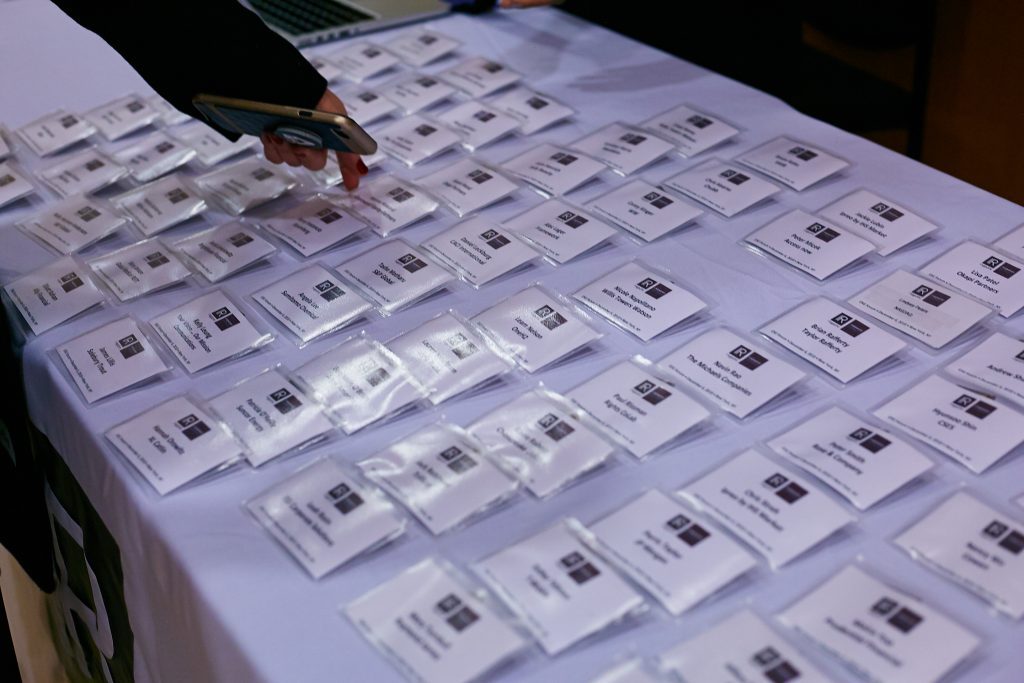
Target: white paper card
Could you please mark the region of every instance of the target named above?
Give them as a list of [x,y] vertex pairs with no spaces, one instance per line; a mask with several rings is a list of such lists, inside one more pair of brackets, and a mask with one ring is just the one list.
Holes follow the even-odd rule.
[[109,323],[56,347],[57,354],[71,378],[87,402],[91,403],[159,375],[169,369],[150,340],[142,334],[136,321],[128,317]]
[[488,334],[528,372],[535,372],[599,339],[601,335],[580,318],[570,306],[536,286],[532,286],[478,314],[472,321]]
[[17,129],[16,133],[27,146],[39,156],[47,156],[88,138],[96,132],[95,126],[82,117],[61,109]]
[[521,74],[500,63],[481,57],[472,57],[440,73],[440,77],[474,98],[480,98],[516,83],[522,78]]
[[733,137],[739,133],[738,129],[716,117],[683,104],[642,122],[641,126],[650,130],[672,142],[683,156],[694,156]]
[[808,481],[771,461],[756,451],[747,450],[680,490],[680,495],[745,541],[764,556],[774,569],[783,566],[855,520],[853,516]]
[[646,242],[652,241],[681,227],[700,216],[703,212],[665,190],[641,180],[634,180],[590,202],[586,206],[596,214],[609,219],[630,233]]
[[393,176],[386,176],[364,184],[346,196],[347,205],[370,226],[377,235],[385,237],[393,232],[407,227],[433,213],[438,208],[438,202],[411,183]]
[[622,175],[630,175],[673,151],[673,144],[642,129],[621,123],[613,123],[573,143],[572,147],[602,162]]
[[821,369],[841,382],[847,383],[903,350],[908,345],[873,322],[869,324],[858,318],[855,313],[825,298],[814,298],[800,305],[760,328],[760,332]]
[[724,533],[710,526],[676,501],[658,490],[651,490],[586,528],[594,535],[596,548],[652,595],[673,615],[679,615],[722,588],[757,565],[755,558]]
[[902,439],[878,428],[839,407],[833,407],[813,417],[805,419],[786,432],[768,441],[767,445],[777,454],[790,460],[828,485],[861,510],[865,510],[931,469],[934,463]]
[[550,199],[503,223],[541,251],[544,255],[558,263],[565,263],[594,248],[613,237],[616,233],[615,229],[575,207],[559,199]]
[[461,222],[424,242],[421,246],[441,263],[454,270],[469,283],[478,287],[515,270],[536,259],[538,254],[523,242],[511,231],[487,219],[477,216]]
[[724,409],[740,418],[744,418],[804,378],[804,373],[770,353],[764,347],[754,344],[726,329],[719,328],[705,332],[662,359],[658,364],[678,374],[692,387]]
[[275,252],[276,247],[250,228],[238,222],[231,222],[192,235],[173,244],[174,249],[194,268],[210,282],[217,282],[245,268],[263,260]]
[[684,171],[663,181],[665,186],[697,201],[728,217],[732,216],[780,192],[781,188],[748,172],[745,172],[735,164],[714,160],[696,168]]
[[565,401],[538,389],[526,393],[477,420],[468,430],[487,447],[491,456],[497,458],[536,496],[545,497],[555,493],[576,478],[600,465],[612,455],[614,448],[581,422],[576,411]]
[[127,169],[94,148],[91,148],[63,157],[57,162],[42,169],[38,174],[41,180],[62,197],[91,193],[115,182],[127,175]]
[[253,294],[255,300],[304,344],[360,318],[372,309],[371,305],[359,296],[333,273],[320,265],[314,264],[290,274]]
[[379,91],[383,96],[399,105],[407,113],[414,113],[431,107],[447,99],[456,92],[454,88],[432,76],[423,74],[414,74],[395,82],[381,87]]
[[796,142],[786,137],[780,137],[743,154],[738,157],[738,161],[800,192],[849,166],[848,162],[819,148]]
[[619,363],[573,389],[567,395],[570,400],[589,414],[616,441],[636,457],[642,457],[673,440],[708,418],[710,414],[702,405],[688,396],[676,387],[653,374],[640,364],[627,360]]
[[868,241],[800,210],[794,210],[770,222],[744,238],[747,243],[810,275],[818,280],[823,280],[875,250],[874,245]]
[[441,170],[421,178],[418,181],[422,188],[447,204],[452,211],[461,217],[484,208],[503,199],[518,189],[517,184],[492,168],[472,158],[467,158],[454,163]]
[[529,183],[548,195],[565,195],[600,174],[606,168],[602,163],[585,155],[565,147],[544,143],[503,163],[503,168],[515,176]]
[[437,60],[449,54],[458,48],[462,43],[446,35],[432,31],[420,30],[412,32],[405,33],[386,43],[386,47],[400,57],[403,61],[412,66],[420,67]]
[[35,187],[21,171],[10,162],[0,162],[0,208],[14,202],[35,192]]
[[330,457],[319,459],[246,502],[247,509],[284,548],[315,578],[320,578],[358,556],[380,547],[403,533],[405,524],[394,512],[393,506],[382,496],[363,487],[334,460]]
[[274,235],[305,257],[311,256],[351,238],[367,227],[362,220],[326,197],[317,195],[294,207],[272,217],[259,220],[257,225]]
[[150,323],[188,372],[193,373],[234,356],[248,352],[267,341],[268,337],[255,328],[233,302],[221,290],[214,290],[152,319]]
[[148,100],[150,106],[159,113],[158,121],[165,126],[175,126],[192,120],[192,117],[177,109],[167,101],[158,95],[154,94]]
[[1016,261],[989,247],[972,241],[966,241],[954,247],[922,268],[921,273],[957,290],[980,300],[1000,312],[1003,317],[1010,317],[1024,308],[1024,261]]
[[932,375],[874,411],[875,416],[901,428],[976,473],[983,472],[1024,441],[1024,415],[1008,405],[999,403],[983,394],[967,389],[936,375]]
[[993,246],[1018,258],[1024,257],[1024,223],[1022,225],[1012,230],[998,239]]
[[885,584],[852,565],[844,568],[778,616],[779,620],[802,633],[863,677],[875,683],[934,683],[942,678],[981,643],[977,637],[944,615],[917,599]]
[[352,96],[346,98],[346,108],[349,116],[363,125],[368,125],[393,114],[399,110],[399,105],[388,98],[373,90],[361,90]]
[[83,196],[67,199],[19,223],[23,231],[39,240],[58,253],[65,255],[76,252],[111,234],[127,222],[124,217],[114,212],[107,202]]
[[509,370],[510,364],[502,358],[465,322],[451,313],[445,313],[389,341],[387,345],[407,366],[409,370],[429,392],[429,398],[435,405],[495,378]]
[[206,473],[241,457],[242,449],[220,422],[188,397],[180,396],[160,404],[109,430],[105,436],[159,494],[165,495]]
[[400,61],[396,55],[374,44],[367,42],[357,42],[329,55],[331,61],[338,66],[345,78],[352,81],[359,82],[380,74],[398,65]]
[[383,488],[413,514],[435,536],[450,530],[513,494],[517,485],[481,452],[480,444],[461,429],[441,423],[435,423],[421,429],[358,464],[364,475]]
[[384,583],[345,608],[347,616],[366,638],[385,654],[404,675],[420,683],[474,683],[525,648],[526,644],[519,634],[503,622],[487,604],[433,560],[428,559]]
[[943,576],[960,584],[1014,619],[1024,618],[1024,583],[1019,578],[1024,575],[1024,521],[1007,517],[963,491],[956,493],[895,539],[895,543],[909,552],[913,557]]
[[874,243],[880,255],[886,256],[939,228],[904,207],[863,188],[854,192],[822,208],[818,213],[833,223],[854,233]]
[[563,522],[479,561],[473,568],[519,617],[549,655],[555,655],[581,640],[627,617],[644,606],[644,600],[601,559],[572,534]]
[[327,82],[331,83],[341,79],[342,75],[342,70],[335,64],[331,61],[323,57],[315,56],[310,56],[308,59],[310,63]]
[[18,279],[3,288],[34,334],[38,335],[104,301],[104,296],[86,275],[83,266],[70,257],[63,257]]
[[852,304],[867,312],[879,320],[935,349],[941,348],[969,330],[991,312],[989,308],[967,297],[941,287],[933,281],[899,269],[847,300]]
[[113,198],[111,201],[130,217],[143,235],[149,237],[202,213],[207,209],[207,202],[179,175],[174,175],[153,182]]
[[242,136],[236,141],[232,141],[205,125],[196,125],[186,127],[179,131],[174,131],[177,138],[192,148],[196,150],[199,162],[205,166],[212,166],[243,152],[252,149],[260,144],[259,138],[252,136]]
[[654,270],[637,261],[631,261],[606,274],[577,291],[572,297],[586,304],[618,326],[645,341],[649,341],[659,334],[706,308],[705,303],[662,273]]
[[136,95],[130,95],[115,100],[85,113],[85,118],[96,127],[105,138],[111,141],[116,140],[148,125],[159,117],[159,112],[152,108],[146,100]]
[[194,182],[227,212],[237,215],[277,198],[292,189],[298,182],[283,166],[273,164],[263,158],[251,157],[197,177]]
[[121,301],[127,301],[156,290],[178,283],[190,276],[191,272],[173,251],[169,249],[158,240],[154,238],[141,241],[118,250],[90,260],[88,263],[93,272],[114,294]]
[[644,660],[639,658],[633,658],[607,671],[596,678],[591,679],[590,683],[665,683],[666,677],[656,670]]
[[662,666],[681,675],[687,682],[744,683],[767,681],[771,683],[832,683],[831,679],[824,674],[762,620],[748,609],[736,613],[696,636],[668,650],[659,657]]
[[548,96],[524,87],[516,87],[491,101],[490,104],[508,114],[520,122],[520,132],[525,135],[530,135],[554,124],[569,118],[575,114],[574,110]]
[[508,135],[519,127],[519,123],[515,118],[488,105],[475,101],[470,101],[459,105],[439,115],[438,119],[459,133],[463,138],[462,142],[465,147],[472,151]]
[[460,144],[462,139],[453,131],[439,123],[430,120],[418,114],[410,114],[383,128],[376,133],[381,149],[410,166],[417,164],[440,154]]
[[964,355],[947,366],[947,371],[969,382],[978,384],[986,390],[1019,403],[1024,403],[1024,342],[1000,332],[995,332],[983,342]]
[[455,279],[453,275],[436,263],[422,252],[400,238],[383,243],[338,266],[338,272],[355,285],[386,313],[391,313],[445,287]]

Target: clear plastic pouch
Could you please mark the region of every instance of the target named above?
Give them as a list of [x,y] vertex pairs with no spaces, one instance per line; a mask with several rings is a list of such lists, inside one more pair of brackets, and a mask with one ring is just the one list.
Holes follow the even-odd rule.
[[344,198],[346,205],[370,225],[373,231],[381,237],[387,237],[394,232],[407,227],[433,214],[440,205],[437,200],[424,192],[416,185],[400,178],[388,175],[362,185]]
[[27,327],[34,334],[39,335],[105,302],[105,296],[88,275],[89,269],[81,262],[70,256],[65,256],[26,274],[4,286],[4,290]]
[[114,141],[143,128],[153,123],[160,117],[160,112],[153,108],[148,101],[136,94],[130,94],[112,101],[86,112],[84,116],[107,140]]
[[180,111],[159,95],[153,95],[148,100],[149,104],[159,115],[157,122],[166,127],[173,127],[193,120],[191,116]]
[[875,245],[880,256],[887,256],[913,243],[919,242],[939,229],[937,225],[902,206],[867,189],[859,189],[821,208],[817,213],[825,218],[870,241]]
[[531,135],[541,130],[567,120],[577,114],[574,109],[547,95],[525,87],[518,86],[490,101],[491,105],[515,118],[520,123],[520,132],[524,135]]
[[273,164],[263,158],[253,157],[206,173],[195,179],[195,184],[224,210],[234,215],[238,215],[279,197],[291,190],[298,182],[283,166]]
[[211,283],[220,281],[265,260],[276,252],[277,248],[261,234],[257,227],[237,222],[230,222],[196,233],[176,242],[172,246],[187,264]]
[[615,229],[576,207],[560,199],[550,199],[502,223],[533,245],[552,263],[556,265],[568,262],[593,250],[610,240],[618,233]]
[[36,187],[21,167],[12,161],[0,161],[0,208],[36,193]]
[[522,74],[502,64],[483,57],[471,57],[454,66],[442,71],[439,76],[471,97],[480,98],[507,87],[513,85],[522,79]]
[[66,197],[94,192],[114,183],[127,176],[128,170],[94,147],[60,158],[61,160],[42,169],[37,172],[38,178],[61,197]]
[[113,152],[113,158],[128,169],[133,180],[142,183],[148,182],[173,171],[186,164],[196,157],[197,153],[194,149],[175,139],[165,132],[158,131]]
[[650,165],[674,151],[674,147],[672,143],[644,129],[620,122],[616,122],[606,126],[575,141],[570,146],[600,161],[617,173],[624,176],[630,175]]
[[261,143],[257,137],[242,135],[235,143],[204,124],[196,123],[174,131],[175,137],[186,145],[196,150],[199,163],[206,167],[211,167],[234,156],[255,148]]
[[520,179],[528,183],[545,197],[564,195],[591,181],[606,170],[606,166],[597,160],[568,148],[546,143],[542,143],[534,148],[505,161],[500,165],[503,169]]
[[144,237],[150,237],[199,215],[206,211],[208,206],[205,200],[185,176],[176,174],[152,182],[111,198],[111,202],[126,214]]
[[668,188],[696,201],[726,217],[730,218],[750,208],[761,204],[782,191],[782,188],[747,171],[738,165],[716,159],[712,159],[695,167],[683,171],[664,180],[663,184]]
[[779,137],[744,153],[736,158],[737,161],[797,191],[802,191],[849,167],[849,162],[820,148],[792,138]]
[[406,64],[418,68],[447,56],[459,48],[463,43],[446,35],[435,31],[417,29],[400,35],[384,44],[388,49],[400,57]]
[[146,294],[179,284],[191,276],[192,272],[177,256],[174,252],[156,238],[151,238],[127,246],[112,252],[90,259],[88,264],[98,281],[104,285],[118,300],[125,302]]
[[634,180],[586,203],[585,208],[603,218],[608,219],[631,235],[641,244],[651,242],[682,228],[701,216],[704,212],[688,203],[670,191],[642,180]]
[[454,213],[461,218],[475,211],[479,211],[508,197],[519,189],[519,184],[505,176],[494,168],[473,158],[468,158],[457,161],[440,170],[417,179],[417,183],[425,190],[439,199]]
[[641,126],[672,142],[681,156],[692,157],[733,138],[740,132],[739,128],[727,122],[720,117],[694,108],[686,104],[682,104],[659,114],[643,122]]
[[461,222],[425,241],[420,246],[471,286],[478,288],[497,279],[528,268],[541,257],[535,250],[509,230],[494,222],[479,216],[474,216]]
[[462,145],[466,150],[473,152],[516,131],[520,125],[519,121],[510,115],[502,112],[491,106],[474,100],[460,104],[438,115],[438,119],[462,135]]
[[399,65],[400,61],[396,55],[376,44],[364,41],[347,44],[344,48],[329,55],[329,59],[340,69],[344,78],[354,82],[361,82],[390,70]]
[[444,289],[456,279],[453,275],[420,250],[401,239],[392,239],[368,250],[338,266],[337,271],[348,281],[358,287],[363,295],[374,303],[382,315],[389,315],[400,309],[410,306]]
[[33,152],[42,157],[48,156],[85,140],[97,132],[96,127],[84,118],[63,109],[59,109],[19,128],[15,131],[18,136]]
[[414,73],[396,80],[390,83],[380,86],[379,91],[383,96],[395,103],[407,114],[411,114],[431,108],[447,100],[455,93],[455,89],[451,86],[430,75]]
[[410,114],[381,129],[375,133],[381,150],[410,167],[432,159],[460,145],[463,139],[451,129],[437,121],[420,114]]
[[357,238],[368,227],[363,220],[339,204],[340,197],[322,194],[318,194],[285,211],[267,218],[254,219],[257,225],[279,239],[304,257],[308,257]]
[[126,219],[115,210],[111,202],[89,196],[75,196],[64,200],[16,224],[23,232],[56,253],[62,255],[66,255],[80,251],[104,239],[126,224]]
[[341,68],[333,62],[326,58],[321,56],[309,56],[309,62],[328,83],[332,83],[341,79],[343,74]]
[[375,90],[365,88],[356,91],[352,94],[345,96],[347,115],[358,121],[364,126],[376,123],[380,120],[399,113],[399,105]]

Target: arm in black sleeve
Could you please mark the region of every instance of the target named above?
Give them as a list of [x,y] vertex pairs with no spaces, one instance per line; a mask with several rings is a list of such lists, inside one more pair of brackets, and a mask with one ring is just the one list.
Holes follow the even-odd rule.
[[[55,4],[79,24],[97,34],[117,51],[153,88],[178,109],[192,116],[205,120],[191,104],[192,97],[201,93],[310,108],[316,105],[326,90],[326,81],[295,47],[264,24],[258,16],[234,0],[52,0]],[[217,128],[232,140],[239,136]]]

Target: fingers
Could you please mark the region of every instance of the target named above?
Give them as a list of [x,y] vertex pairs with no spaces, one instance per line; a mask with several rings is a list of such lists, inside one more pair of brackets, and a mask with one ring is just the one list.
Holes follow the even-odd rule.
[[312,171],[318,171],[326,167],[327,155],[326,150],[302,147],[288,143],[278,136],[265,132],[259,136],[264,146],[264,154],[268,161],[277,164],[284,163],[292,167],[303,166]]
[[344,186],[349,190],[353,190],[357,188],[359,184],[360,177],[368,173],[368,169],[365,164],[358,155],[350,153],[338,153],[338,162],[341,169],[343,182]]

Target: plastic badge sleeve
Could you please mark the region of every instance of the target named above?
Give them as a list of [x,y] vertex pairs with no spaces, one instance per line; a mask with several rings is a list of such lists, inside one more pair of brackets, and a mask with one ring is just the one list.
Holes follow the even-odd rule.
[[97,280],[119,300],[123,302],[131,300],[137,297],[179,284],[191,276],[192,272],[177,256],[174,252],[156,238],[151,238],[130,245],[92,259],[88,263]]
[[436,120],[420,114],[411,114],[400,119],[376,132],[382,150],[403,163],[410,168],[440,155],[460,145],[462,141],[461,136],[452,129]]
[[484,285],[512,274],[521,272],[533,266],[540,258],[540,254],[511,231],[499,224],[480,216],[473,216],[427,240],[419,246],[436,258],[438,262],[451,270],[458,278],[477,289]]
[[216,283],[251,267],[264,262],[277,251],[277,247],[263,236],[260,229],[254,225],[236,221],[227,223],[196,233],[176,242],[171,245],[186,263],[209,283]]
[[195,187],[185,176],[175,174],[138,187],[112,198],[111,202],[129,217],[143,237],[149,237],[189,220],[205,212],[208,208],[207,203]]
[[252,149],[260,144],[260,140],[252,136],[244,136],[233,142],[205,125],[197,123],[175,131],[176,138],[186,145],[196,150],[198,163],[208,168],[237,155]]
[[336,270],[347,281],[358,288],[365,297],[374,303],[381,315],[387,316],[403,308],[411,306],[448,287],[456,278],[419,249],[400,238],[384,242],[340,264]]
[[671,141],[676,147],[679,154],[685,157],[692,157],[729,140],[738,135],[741,129],[716,114],[711,114],[687,104],[683,104],[658,114],[640,125]]
[[344,198],[345,205],[365,221],[379,237],[387,237],[399,230],[406,228],[431,215],[438,209],[439,201],[414,184],[394,176],[385,176],[362,185]]
[[504,221],[503,225],[510,228],[540,251],[546,260],[556,266],[596,250],[614,237],[618,233],[615,229],[576,207],[560,199],[550,199],[514,217]]
[[21,231],[34,240],[57,254],[66,255],[83,250],[112,234],[128,221],[116,211],[110,202],[96,197],[77,196],[62,201],[16,224]]
[[279,197],[291,190],[297,183],[296,178],[282,166],[273,164],[261,157],[252,157],[221,168],[210,171],[196,178],[196,185],[224,210],[232,215],[238,215]]
[[516,87],[508,92],[492,100],[490,104],[520,121],[520,132],[524,135],[531,135],[543,129],[561,122],[573,117],[576,113],[574,109],[547,95],[524,87]]
[[510,196],[520,188],[520,184],[507,177],[492,166],[481,162],[474,157],[455,162],[440,170],[415,180],[421,187],[444,203],[448,209],[461,218],[473,212],[481,210]]
[[106,297],[88,275],[89,269],[74,257],[66,256],[24,275],[4,287],[5,292],[17,310],[25,326],[22,330],[38,335],[87,311],[106,302]]
[[19,165],[11,161],[0,161],[0,208],[36,193],[36,187]]
[[306,199],[292,208],[268,218],[257,219],[257,225],[306,258],[357,239],[368,226],[362,219],[341,205],[338,197],[325,194],[318,194]]
[[85,113],[84,117],[97,128],[102,135],[109,141],[114,141],[151,124],[159,118],[160,112],[151,106],[147,100],[133,93],[114,100],[91,110]]
[[33,152],[42,157],[48,156],[89,138],[98,131],[96,127],[83,118],[64,109],[59,109],[23,126],[16,131],[17,135]]
[[128,170],[94,147],[90,147],[79,152],[63,157],[58,161],[38,171],[36,176],[62,198],[94,192],[118,181],[128,174]]
[[195,149],[173,138],[165,132],[159,131],[120,148],[112,154],[114,159],[129,169],[132,179],[140,183],[152,181],[186,164],[198,155]]

